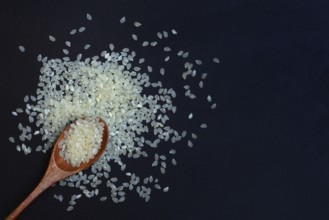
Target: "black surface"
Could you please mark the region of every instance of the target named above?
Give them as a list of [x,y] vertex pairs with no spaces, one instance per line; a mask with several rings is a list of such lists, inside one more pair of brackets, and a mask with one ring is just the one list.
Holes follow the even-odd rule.
[[[52,194],[62,189],[64,195],[70,195],[67,188],[52,188],[39,197],[22,215],[22,219],[208,219],[329,219],[329,149],[328,145],[329,73],[329,1],[251,1],[246,0],[214,1],[79,1],[75,0],[62,3],[55,1],[10,1],[1,3],[0,23],[1,54],[0,95],[2,100],[0,122],[1,126],[0,183],[0,219],[4,217],[24,199],[41,178],[49,157],[35,153],[28,157],[17,153],[14,146],[8,142],[8,137],[17,132],[17,120],[11,116],[11,111],[22,105],[24,95],[35,91],[40,67],[35,58],[38,53],[61,57],[60,46],[51,44],[47,38],[49,34],[55,35],[59,41],[63,41],[71,29],[85,23],[85,13],[91,13],[95,19],[84,36],[73,41],[83,45],[85,39],[95,39],[90,43],[95,47],[90,51],[98,52],[112,41],[121,48],[132,43],[123,37],[131,33],[120,28],[117,21],[125,14],[128,19],[141,21],[145,29],[151,33],[175,27],[180,33],[174,43],[189,51],[195,56],[204,60],[217,56],[223,61],[220,65],[209,64],[208,70],[210,78],[207,85],[219,107],[214,112],[204,111],[201,106],[192,106],[209,125],[209,129],[201,132],[193,150],[183,146],[177,157],[179,165],[167,175],[166,181],[171,187],[169,193],[154,193],[148,204],[130,192],[125,203],[117,205],[109,201],[104,203],[94,200],[82,199],[73,212],[66,212],[66,206],[53,199]],[[17,48],[18,44],[26,46],[27,52],[22,55]],[[176,126],[182,126],[179,119]],[[148,33],[143,31],[145,38]]]

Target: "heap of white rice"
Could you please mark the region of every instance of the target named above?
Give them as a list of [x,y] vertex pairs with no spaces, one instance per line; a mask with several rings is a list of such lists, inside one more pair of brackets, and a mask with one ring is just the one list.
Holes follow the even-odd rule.
[[[32,153],[32,148],[26,144],[32,139],[32,135],[40,135],[45,144],[36,147],[35,151],[46,152],[51,148],[59,135],[68,124],[80,118],[97,117],[103,118],[109,127],[109,142],[103,155],[89,170],[80,172],[60,182],[59,185],[78,189],[82,192],[71,197],[67,211],[71,211],[77,200],[83,195],[89,198],[98,197],[102,202],[109,198],[116,203],[125,201],[126,190],[135,190],[142,199],[149,201],[152,190],[168,191],[169,187],[160,185],[160,175],[165,174],[168,164],[177,165],[174,155],[177,151],[170,146],[184,138],[188,138],[187,145],[193,147],[192,139],[197,139],[197,134],[185,131],[180,132],[169,125],[169,116],[175,114],[177,107],[173,104],[177,94],[174,89],[163,86],[161,81],[151,81],[149,75],[153,70],[152,66],[147,65],[147,72],[135,65],[144,63],[145,58],[137,58],[137,53],[126,48],[119,51],[114,51],[114,45],[110,43],[110,50],[101,52],[100,56],[88,57],[83,59],[79,53],[74,61],[67,57],[52,59],[39,55],[37,59],[42,63],[36,95],[31,95],[24,98],[26,105],[24,109],[19,108],[11,114],[15,116],[23,112],[27,114],[31,126],[19,123],[18,128],[21,132],[16,149],[27,154]],[[151,167],[160,172],[147,175],[132,171],[133,167],[128,167],[123,161],[127,159],[149,159]],[[193,61],[185,61],[182,76],[183,80],[197,78],[197,74]],[[183,59],[188,59],[189,53],[185,51],[174,52],[170,47],[166,46],[163,50],[166,54],[173,53]],[[192,101],[196,98],[190,85],[184,85],[185,96]],[[117,178],[111,166],[118,166],[126,178]],[[168,38],[169,34],[166,30],[156,34],[159,40]],[[165,151],[158,151],[157,147],[162,145],[161,142],[171,142]],[[207,73],[201,73],[199,87],[203,88]],[[143,41],[142,46],[156,46],[158,41]],[[213,110],[216,106],[209,95],[207,99]],[[68,149],[62,153],[70,161],[70,153]],[[192,112],[186,112],[186,118],[190,119],[194,118]],[[105,185],[108,189],[101,192],[99,185]],[[161,67],[159,72],[163,77],[166,70]],[[54,195],[60,201],[64,200],[62,195]],[[196,65],[202,65],[202,60],[195,60]],[[168,62],[171,56],[167,55],[163,61]],[[141,24],[135,21],[134,26],[140,28]],[[72,44],[67,40],[65,43],[69,48]],[[204,123],[200,124],[201,129],[208,126]],[[78,30],[74,29],[69,34],[76,34]],[[69,53],[68,49],[63,50],[65,56]],[[11,142],[16,142],[15,138],[9,137]],[[67,135],[75,136],[74,130]],[[88,14],[86,19],[91,20],[92,16]],[[173,29],[171,34],[176,35],[177,31]],[[133,40],[138,40],[137,36],[133,34]],[[84,27],[79,29],[79,32],[85,31]],[[122,18],[120,22],[125,23],[126,19]],[[51,36],[50,40],[54,42],[55,38]],[[69,143],[63,143],[63,149]],[[77,161],[85,161],[87,157]],[[72,140],[79,139],[72,136]],[[36,130],[32,131],[34,126]],[[145,92],[150,87],[149,91]]]
[[61,149],[59,154],[63,157],[65,161],[74,167],[78,167],[81,163],[85,163],[94,158],[100,149],[103,133],[104,127],[104,123],[100,122],[97,117],[86,117],[88,118],[79,119],[73,124],[70,127],[64,134],[64,138],[59,142],[58,147]]

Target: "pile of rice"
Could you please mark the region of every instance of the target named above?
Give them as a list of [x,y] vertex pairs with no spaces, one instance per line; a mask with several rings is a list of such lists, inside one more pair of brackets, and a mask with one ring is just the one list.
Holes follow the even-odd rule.
[[65,161],[74,167],[79,167],[81,163],[85,163],[94,158],[100,149],[102,140],[104,127],[104,123],[100,122],[99,118],[95,117],[86,117],[88,118],[78,119],[74,124],[70,125],[68,130],[64,132],[64,138],[57,144],[60,149],[59,155],[64,158]]
[[[18,108],[11,113],[15,116],[25,112],[31,125],[17,124],[20,131],[19,138],[9,137],[10,142],[17,143],[16,149],[27,154],[32,153],[32,148],[26,144],[35,136],[40,136],[44,144],[35,147],[33,151],[46,153],[51,148],[59,135],[68,124],[80,118],[97,117],[104,119],[109,128],[109,142],[105,151],[101,158],[86,171],[82,171],[61,181],[59,185],[78,189],[82,192],[72,195],[68,201],[69,205],[67,210],[71,211],[76,203],[76,200],[84,196],[88,198],[97,197],[102,201],[109,199],[116,203],[125,201],[127,190],[135,190],[142,199],[149,201],[152,190],[168,191],[170,187],[160,185],[160,176],[166,173],[167,165],[176,165],[174,143],[178,142],[185,138],[188,146],[193,147],[192,139],[197,139],[197,133],[178,130],[169,125],[170,115],[175,115],[177,107],[174,103],[176,96],[176,90],[163,85],[162,81],[151,81],[149,74],[153,72],[152,66],[148,65],[146,71],[135,64],[143,64],[146,59],[138,57],[136,52],[125,48],[120,51],[115,51],[114,45],[110,44],[109,49],[101,52],[99,56],[83,58],[81,53],[73,60],[68,57],[69,49],[63,49],[64,57],[51,59],[40,55],[36,58],[42,65],[35,95],[28,95],[24,98],[25,108]],[[167,54],[164,60],[167,63],[170,59],[170,53],[187,60],[184,64],[184,70],[181,76],[184,80],[188,78],[199,80],[198,85],[202,90],[208,73],[198,73],[196,66],[202,65],[202,60],[188,61],[189,52],[180,50],[175,53],[171,47],[167,46],[160,50]],[[145,175],[130,171],[134,167],[128,167],[124,160],[133,159],[151,160],[149,166],[158,171],[154,174]],[[191,85],[185,84],[184,89],[187,100],[195,100],[196,96]],[[159,41],[168,37],[176,35],[177,31],[173,29],[169,31],[163,31],[156,34]],[[156,47],[158,41],[140,41],[143,47]],[[125,178],[117,178],[117,173],[112,171],[113,166],[119,167]],[[210,95],[205,100],[209,103],[208,108],[215,109],[216,105]],[[86,31],[84,27],[70,31],[71,35]],[[62,155],[69,161],[71,151],[67,149]],[[163,147],[162,142],[168,142],[165,152],[157,149]],[[194,118],[193,112],[187,112],[185,116],[189,119]],[[53,196],[60,201],[64,200],[63,196],[59,194]],[[158,73],[163,76],[166,72],[164,68],[160,68]],[[136,34],[132,34],[133,41],[140,42]],[[207,128],[207,123],[200,123],[200,129]],[[56,41],[55,36],[48,36],[51,43]],[[134,21],[135,28],[140,28],[142,24]],[[24,46],[19,46],[20,52],[25,52]],[[123,17],[119,21],[124,24],[127,18]],[[71,48],[71,42],[65,41],[66,46]],[[87,19],[91,22],[92,16],[87,13]],[[214,63],[219,63],[219,58],[213,58]],[[101,190],[101,186],[106,186],[108,190]],[[88,49],[90,45],[86,44],[83,49]],[[69,143],[62,143],[62,149]],[[74,130],[67,135],[75,135]],[[80,160],[85,161],[88,156]],[[76,140],[75,136],[72,140]]]

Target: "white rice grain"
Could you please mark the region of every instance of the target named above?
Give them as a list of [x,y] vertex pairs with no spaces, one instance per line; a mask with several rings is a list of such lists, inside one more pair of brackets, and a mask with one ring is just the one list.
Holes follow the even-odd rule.
[[132,36],[133,40],[137,41],[138,39],[137,35],[136,34],[132,34]]
[[100,201],[106,201],[108,199],[106,198],[108,197],[104,196],[100,198]]
[[203,81],[200,81],[199,83],[199,87],[202,88],[204,87]]
[[49,40],[53,42],[57,41],[56,40],[56,38],[54,36],[50,35],[49,36]]
[[112,44],[109,44],[109,47],[111,51],[113,51],[115,47],[114,48],[114,44],[110,43]]
[[205,79],[207,77],[207,73],[203,73],[201,76],[201,79]]
[[163,75],[165,74],[165,69],[164,68],[160,68],[160,74]]
[[157,36],[160,40],[161,38],[162,40],[163,36],[161,32],[157,32]]
[[66,49],[63,49],[63,53],[66,55],[70,54],[68,53],[70,52]]
[[16,140],[12,137],[9,137],[9,141],[12,143],[16,142],[14,141]]
[[120,21],[121,24],[125,23],[126,19],[126,17],[124,15],[120,20]]
[[200,60],[195,60],[195,63],[198,65],[202,65],[202,61]]
[[84,48],[85,50],[89,49],[91,45],[89,44],[85,44]]
[[24,102],[28,102],[29,100],[29,96],[27,94],[24,98]]
[[195,133],[191,133],[192,140],[193,139],[197,139],[197,135]]
[[91,21],[92,20],[92,16],[88,13],[86,15],[87,20]]
[[86,28],[84,27],[80,27],[78,31],[81,33],[85,31]]
[[187,58],[189,56],[189,52],[185,52],[182,56],[183,58]]
[[149,45],[149,42],[148,41],[144,41],[142,44],[143,47],[145,47]]
[[136,21],[135,23],[134,21],[134,26],[136,27],[140,27],[142,24],[141,23]]
[[168,38],[168,32],[167,31],[163,31],[163,36],[164,38]]
[[154,41],[149,44],[152,46],[156,46],[157,45],[157,41]]
[[212,102],[212,98],[209,94],[207,97],[207,100],[208,102]]
[[215,57],[214,59],[213,57],[213,62],[219,64],[220,62],[219,58]]
[[21,52],[25,52],[26,51],[24,46],[20,46],[18,47]]
[[169,154],[176,154],[176,150],[175,149],[171,149],[169,152]]
[[72,35],[76,34],[77,30],[76,29],[72,29],[70,32],[70,35]]

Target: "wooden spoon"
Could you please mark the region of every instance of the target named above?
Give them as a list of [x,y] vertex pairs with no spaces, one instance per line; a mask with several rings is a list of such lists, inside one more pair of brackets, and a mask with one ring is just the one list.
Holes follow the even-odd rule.
[[65,131],[69,130],[73,123],[67,127],[65,129],[59,137],[54,146],[48,167],[43,177],[37,186],[23,202],[5,219],[7,220],[16,219],[21,212],[38,196],[50,186],[55,183],[86,168],[93,164],[100,157],[104,151],[107,145],[109,136],[108,135],[108,128],[106,123],[103,119],[99,118],[98,120],[104,124],[104,128],[103,132],[101,145],[100,149],[93,159],[92,159],[87,162],[82,164],[78,167],[73,167],[62,158],[59,154],[60,150],[59,146],[59,142],[63,139],[65,135]]

